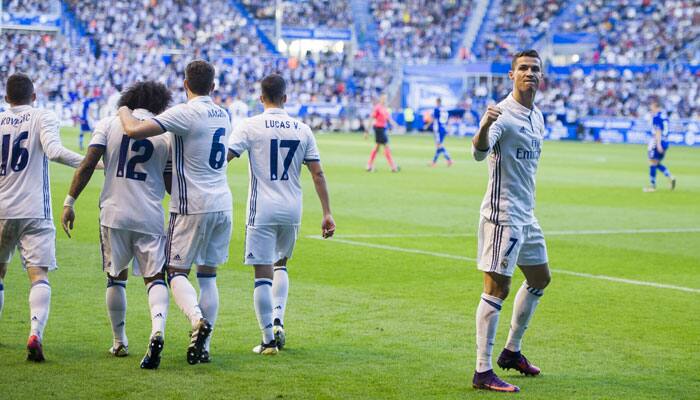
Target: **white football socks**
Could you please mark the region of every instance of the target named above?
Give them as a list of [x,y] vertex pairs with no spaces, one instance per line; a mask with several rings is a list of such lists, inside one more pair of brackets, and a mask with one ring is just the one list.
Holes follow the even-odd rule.
[[117,280],[112,278],[108,278],[106,293],[106,302],[108,314],[110,319],[113,333],[114,345],[118,343],[128,346],[128,340],[126,334],[125,328],[127,304],[126,288],[127,280]]
[[[203,316],[207,319],[213,328],[216,322],[218,314],[219,298],[219,294],[216,282],[216,274],[197,273],[197,276],[200,288],[199,303]],[[210,348],[210,344],[212,335],[210,334],[205,343],[205,350],[208,352]]]
[[273,321],[278,319],[283,326],[287,299],[288,298],[289,282],[288,274],[286,266],[278,266],[274,268],[274,277],[272,285],[273,309]]
[[499,316],[503,300],[497,297],[482,293],[481,298],[476,313],[476,348],[477,352],[476,365],[476,372],[484,372],[492,369],[492,352],[495,339]]
[[190,321],[192,328],[194,328],[197,323],[203,316],[202,312],[198,304],[196,291],[185,274],[174,274],[170,279],[170,285],[175,302]]
[[521,348],[522,339],[526,329],[543,293],[543,289],[538,289],[528,286],[527,281],[525,281],[516,294],[514,302],[514,306],[510,329],[505,348],[514,352],[519,352]]
[[165,333],[165,329],[169,305],[169,295],[167,287],[163,280],[154,280],[147,285],[148,298],[152,324],[151,337],[153,337],[156,332],[161,332],[164,339]]
[[254,300],[254,306],[256,314],[262,334],[264,343],[268,343],[274,339],[273,331],[272,306],[272,280],[264,278],[259,279],[255,279]]
[[33,283],[29,293],[29,301],[31,320],[31,328],[30,335],[37,335],[41,341],[43,337],[43,332],[48,319],[50,306],[51,294],[51,287],[48,281],[42,280],[38,280]]

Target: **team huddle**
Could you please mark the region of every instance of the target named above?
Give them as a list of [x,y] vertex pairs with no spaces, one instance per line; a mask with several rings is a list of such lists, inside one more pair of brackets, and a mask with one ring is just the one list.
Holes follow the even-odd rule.
[[[97,122],[85,157],[64,148],[60,141],[58,120],[54,114],[31,106],[35,98],[32,80],[20,73],[8,78],[6,99],[11,108],[1,114],[2,161],[0,185],[0,313],[3,305],[3,280],[15,249],[19,249],[21,260],[31,282],[30,303],[31,329],[27,346],[27,360],[44,361],[42,337],[48,319],[51,295],[47,272],[56,269],[55,235],[50,202],[48,159],[77,168],[63,206],[62,225],[69,237],[76,220],[75,203],[96,169],[104,169],[105,179],[100,198],[100,240],[104,271],[107,275],[106,301],[113,332],[112,354],[120,358],[129,354],[126,330],[126,287],[130,262],[133,274],[144,278],[152,322],[149,345],[140,367],[158,369],[164,345],[170,294],[191,323],[191,339],[185,356],[189,364],[210,362],[210,339],[217,320],[219,300],[216,278],[217,266],[227,262],[232,231],[232,198],[226,175],[227,163],[248,151],[250,180],[246,223],[245,264],[255,268],[254,306],[263,339],[252,351],[265,355],[274,355],[285,345],[284,316],[288,292],[287,260],[292,256],[301,220],[302,207],[301,168],[307,165],[323,209],[322,236],[331,237],[335,230],[327,188],[315,139],[308,126],[288,116],[283,108],[287,98],[284,78],[272,73],[261,81],[263,114],[241,121],[233,131],[228,113],[214,103],[209,95],[214,88],[214,67],[197,59],[186,66],[184,85],[189,101],[167,109],[172,97],[165,85],[150,81],[135,83],[120,96],[118,114]],[[167,191],[171,196],[169,226],[165,232],[162,202]],[[199,296],[188,277],[194,263],[200,290]]]

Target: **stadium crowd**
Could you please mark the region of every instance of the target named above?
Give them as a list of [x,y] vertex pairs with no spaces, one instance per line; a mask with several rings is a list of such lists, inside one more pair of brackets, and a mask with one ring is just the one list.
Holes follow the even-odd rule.
[[467,20],[471,12],[473,3],[471,0],[451,0],[440,2],[421,0],[400,1],[396,0],[370,0],[370,9],[378,24],[379,59],[411,60],[417,62],[426,62],[431,59],[449,59],[455,55]]
[[509,60],[511,55],[518,49],[530,47],[535,39],[546,33],[550,25],[550,20],[561,12],[566,2],[561,0],[534,0],[526,2],[518,0],[505,0],[501,2],[501,7],[496,14],[492,32],[488,33],[485,37],[483,47],[477,50],[478,57],[498,61]]
[[[283,2],[282,15],[282,26],[312,28],[317,27],[334,28],[348,28],[352,23],[352,17],[348,1],[316,0],[302,0],[304,1]],[[252,15],[259,19],[275,19],[276,0],[242,0],[243,5],[250,11]]]
[[599,39],[599,45],[595,52],[584,58],[587,62],[617,64],[635,64],[679,59],[679,55],[687,61],[700,57],[697,44],[693,50],[687,47],[700,38],[700,3],[692,0],[669,0],[661,1],[641,0],[592,0],[579,3],[576,7],[576,17],[561,27],[568,32],[585,32],[597,35]]

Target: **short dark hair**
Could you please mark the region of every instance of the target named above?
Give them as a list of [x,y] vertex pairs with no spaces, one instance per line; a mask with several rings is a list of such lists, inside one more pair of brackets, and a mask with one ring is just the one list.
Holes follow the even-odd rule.
[[214,83],[215,71],[214,67],[209,63],[203,60],[193,60],[186,66],[185,75],[189,88],[194,94],[201,95],[207,95],[211,92],[213,83]]
[[541,61],[540,62],[541,65],[542,61],[540,56],[536,50],[532,49],[527,49],[529,50],[520,51],[513,55],[511,66],[511,70],[514,70],[516,66],[518,58],[525,57],[529,57],[536,58]]
[[15,73],[8,78],[6,84],[6,93],[7,99],[10,104],[27,104],[31,103],[34,92],[34,87],[30,78],[26,75],[22,73]]
[[120,98],[118,104],[119,107],[126,106],[133,110],[138,108],[145,109],[154,114],[159,114],[165,110],[172,100],[172,96],[170,91],[166,86],[161,83],[153,81],[137,82],[127,88]]
[[286,93],[286,83],[283,77],[277,74],[270,74],[264,78],[261,82],[262,96],[268,101],[277,104],[281,104]]

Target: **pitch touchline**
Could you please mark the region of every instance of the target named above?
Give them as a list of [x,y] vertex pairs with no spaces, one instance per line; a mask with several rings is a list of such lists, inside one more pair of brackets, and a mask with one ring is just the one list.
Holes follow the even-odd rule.
[[[693,293],[700,293],[700,289],[684,287],[680,286],[643,281],[634,280],[603,275],[583,273],[558,269],[552,269],[553,272],[561,274],[587,278],[630,284],[641,286],[646,286],[658,288],[676,290]],[[329,241],[355,246],[373,248],[391,251],[432,256],[437,257],[465,261],[476,261],[475,258],[436,252],[427,251],[416,249],[353,241],[340,238],[334,238]],[[319,236],[307,236],[307,238],[319,240],[324,240]]]
[[[695,233],[700,232],[700,228],[652,228],[648,229],[629,229],[607,230],[578,230],[546,231],[544,236],[592,235],[636,234],[671,233]],[[422,233],[390,234],[353,234],[337,235],[338,238],[410,238],[433,237],[471,237],[476,236],[476,233]],[[306,236],[309,238],[318,238],[315,236]]]

